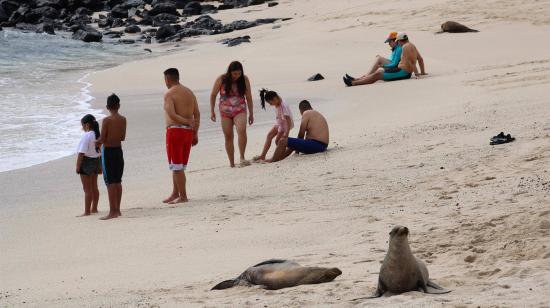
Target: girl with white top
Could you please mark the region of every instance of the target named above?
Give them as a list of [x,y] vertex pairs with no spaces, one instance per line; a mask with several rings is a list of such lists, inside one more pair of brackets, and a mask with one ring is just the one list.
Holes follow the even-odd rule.
[[100,149],[96,145],[96,141],[100,136],[99,125],[94,116],[90,114],[86,114],[81,120],[82,127],[85,133],[83,135],[77,149],[76,173],[80,175],[81,180],[85,194],[85,212],[80,216],[87,216],[93,213],[97,213],[97,209],[99,198],[99,192],[97,182],[98,174],[102,174],[101,166]]

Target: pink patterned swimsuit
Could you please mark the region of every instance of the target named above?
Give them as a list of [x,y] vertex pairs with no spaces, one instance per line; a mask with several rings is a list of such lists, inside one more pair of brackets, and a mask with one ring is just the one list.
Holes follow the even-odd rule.
[[231,92],[228,96],[226,92],[224,83],[222,85],[220,91],[220,99],[219,108],[221,116],[232,119],[236,116],[241,113],[245,113],[246,115],[247,110],[246,101],[245,97],[240,95],[238,92],[237,86],[233,85]]

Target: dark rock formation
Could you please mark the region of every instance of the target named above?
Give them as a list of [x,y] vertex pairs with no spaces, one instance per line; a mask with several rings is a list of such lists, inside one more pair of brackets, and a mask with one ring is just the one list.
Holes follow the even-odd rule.
[[323,76],[319,73],[316,74],[307,79],[309,81],[317,81],[325,79],[324,76]]
[[164,13],[162,13],[157,15],[152,18],[152,25],[155,26],[161,26],[163,25],[177,23],[179,19],[178,16],[177,16],[170,14]]
[[189,16],[196,15],[200,15],[202,11],[202,6],[199,2],[195,1],[191,1],[193,2],[189,2],[185,7],[183,11],[183,14]]
[[81,40],[85,42],[100,42],[102,39],[102,34],[96,30],[90,27],[87,27],[83,29],[78,29],[74,34],[73,32],[72,38],[77,40]]
[[179,14],[177,11],[175,4],[168,2],[163,2],[156,4],[149,12],[150,15],[153,16],[163,13],[167,13],[173,15],[179,16]]
[[176,34],[176,32],[175,28],[171,25],[163,25],[157,29],[156,35],[156,39],[160,41],[165,39]]
[[124,30],[125,33],[137,33],[141,32],[141,28],[139,26],[135,25],[132,25],[127,27]]
[[224,32],[230,32],[232,31],[245,29],[257,26],[257,24],[258,23],[244,20],[238,20],[233,22],[232,22],[229,24],[224,25],[223,30],[224,28]]
[[221,41],[222,44],[226,44],[229,47],[231,47],[239,45],[243,43],[250,43],[250,36],[247,35],[247,36],[238,37],[234,38],[225,39]]
[[127,18],[128,16],[128,9],[122,5],[119,4],[112,8],[111,12],[110,13],[111,16],[117,18]]

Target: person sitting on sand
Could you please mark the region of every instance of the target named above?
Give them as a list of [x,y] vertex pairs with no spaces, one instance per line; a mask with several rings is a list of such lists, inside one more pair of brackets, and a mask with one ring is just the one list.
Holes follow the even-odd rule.
[[[402,55],[398,67],[390,70],[379,69],[375,72],[359,79],[354,80],[351,76],[343,76],[344,83],[348,86],[371,84],[379,80],[390,81],[409,79],[414,72],[415,77],[418,78],[422,75],[426,75],[424,65],[424,61],[417,49],[416,46],[409,42],[407,34],[401,32],[396,35],[396,40],[402,48]],[[418,72],[417,65],[417,61],[420,68],[420,73]]]
[[299,105],[299,109],[302,116],[299,133],[297,138],[282,138],[278,143],[272,159],[267,162],[276,162],[284,159],[289,156],[292,152],[296,151],[297,153],[310,154],[320,153],[326,151],[329,141],[329,129],[328,124],[324,116],[320,113],[312,108],[308,100],[302,100]]
[[379,55],[376,56],[376,60],[368,73],[359,78],[355,78],[346,73],[345,77],[349,79],[355,80],[359,79],[364,78],[369,75],[374,73],[381,68],[385,71],[390,71],[397,67],[401,58],[402,51],[402,47],[396,42],[397,32],[391,32],[385,41],[391,48],[392,52],[389,58],[386,58]]
[[169,68],[164,72],[165,80],[165,84],[168,89],[164,96],[164,104],[166,131],[166,147],[169,165],[169,168],[172,172],[173,189],[171,194],[167,199],[163,200],[164,203],[173,204],[187,202],[185,169],[187,168],[191,147],[198,144],[198,131],[200,123],[200,114],[197,101],[194,94],[191,90],[180,83],[179,74],[178,70],[174,68]]
[[97,180],[98,174],[102,174],[100,158],[100,150],[96,145],[96,141],[100,136],[99,125],[94,116],[90,114],[86,114],[81,120],[82,128],[85,132],[80,141],[77,150],[76,173],[80,175],[80,177],[85,195],[84,212],[81,216],[87,216],[98,211],[99,192],[97,184]]
[[96,145],[103,145],[102,150],[102,157],[103,175],[104,181],[107,187],[110,210],[109,214],[99,219],[105,220],[115,218],[121,216],[120,205],[122,197],[122,178],[124,167],[124,161],[122,147],[122,141],[125,141],[127,123],[126,118],[119,113],[120,103],[120,99],[116,94],[112,94],[107,99],[107,103],[106,107],[110,115],[103,119],[100,138],[97,140]]
[[253,110],[253,104],[250,81],[244,73],[243,65],[237,61],[232,61],[225,74],[218,77],[215,82],[210,96],[211,116],[211,121],[216,122],[216,115],[215,111],[216,97],[220,94],[219,108],[221,119],[221,124],[225,139],[225,147],[231,168],[235,167],[234,156],[234,132],[233,127],[235,127],[238,137],[238,144],[240,155],[240,167],[251,165],[245,158],[245,153],[247,142],[247,135],[246,131],[247,127],[247,108],[248,110],[248,124],[252,125],[254,121]]
[[274,137],[277,145],[282,138],[288,138],[290,130],[294,127],[294,125],[292,113],[289,107],[275,91],[271,91],[264,89],[260,90],[261,106],[265,111],[265,105],[266,101],[270,105],[276,107],[276,123],[268,133],[266,139],[262,153],[258,156],[254,157],[254,161],[265,161],[266,157]]

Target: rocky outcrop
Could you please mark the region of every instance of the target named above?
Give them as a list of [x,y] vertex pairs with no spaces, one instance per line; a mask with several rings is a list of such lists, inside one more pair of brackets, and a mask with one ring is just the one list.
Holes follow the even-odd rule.
[[72,38],[78,40],[80,40],[86,42],[100,42],[102,39],[102,34],[98,31],[90,27],[87,27],[83,29],[78,29],[77,31],[73,33]]
[[[278,19],[259,19],[254,21],[238,20],[224,25],[218,20],[207,14],[215,13],[219,10],[229,9],[267,3],[271,6],[277,2],[266,0],[220,0],[214,1],[194,0],[0,0],[0,27],[13,27],[25,31],[34,31],[42,33],[55,34],[56,30],[73,32],[73,38],[87,42],[93,42],[102,41],[103,36],[98,29],[105,29],[105,38],[120,38],[126,34],[142,33],[141,26],[154,27],[151,31],[144,33],[138,41],[150,42],[152,36],[160,42],[181,40],[183,38],[200,35],[213,35],[246,29],[260,25],[274,22]],[[122,28],[124,32],[116,33],[109,31],[114,28]],[[187,17],[201,15],[197,19],[186,22]],[[93,13],[104,11],[98,18]],[[130,41],[122,39],[115,42],[127,43]],[[241,40],[246,41],[239,36],[234,42]]]

